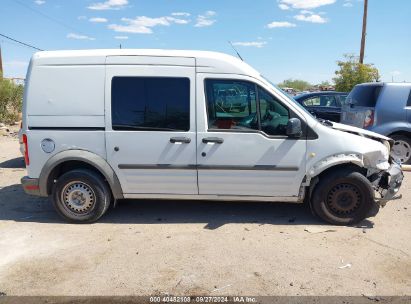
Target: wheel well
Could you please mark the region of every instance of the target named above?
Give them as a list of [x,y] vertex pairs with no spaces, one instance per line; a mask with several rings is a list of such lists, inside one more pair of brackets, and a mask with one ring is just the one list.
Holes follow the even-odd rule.
[[98,169],[86,162],[82,161],[74,160],[69,160],[71,161],[66,161],[57,165],[50,173],[47,182],[47,194],[49,194],[50,195],[52,191],[53,185],[58,178],[63,174],[69,171],[76,169],[87,169],[96,173],[106,182],[111,192],[112,192],[110,185],[104,175]]
[[399,131],[392,133],[389,135],[387,136],[390,137],[394,135],[401,135],[406,137],[411,138],[411,132],[403,131]]
[[368,171],[364,168],[352,163],[345,163],[337,165],[328,168],[313,178],[312,178],[310,182],[310,186],[308,188],[308,194],[305,201],[309,203],[309,204],[311,208],[311,200],[312,194],[314,190],[320,179],[326,175],[330,172],[334,170],[338,170],[348,168],[346,169],[351,169],[360,173],[366,176],[367,172]]
[[367,171],[368,170],[364,168],[352,163],[343,163],[345,164],[341,164],[333,166],[321,172],[318,176],[320,178],[325,175],[329,173],[330,171],[337,170],[344,168],[349,168],[353,170],[361,173],[364,175],[366,175]]

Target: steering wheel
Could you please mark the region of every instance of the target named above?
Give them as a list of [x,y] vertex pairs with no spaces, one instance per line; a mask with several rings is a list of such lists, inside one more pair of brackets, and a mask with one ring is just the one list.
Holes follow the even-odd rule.
[[264,115],[262,119],[264,120],[262,121],[271,121],[273,119],[273,115],[270,112],[268,108],[269,107],[267,107]]
[[253,113],[241,119],[238,123],[239,126],[241,126],[249,128],[257,125],[257,113]]

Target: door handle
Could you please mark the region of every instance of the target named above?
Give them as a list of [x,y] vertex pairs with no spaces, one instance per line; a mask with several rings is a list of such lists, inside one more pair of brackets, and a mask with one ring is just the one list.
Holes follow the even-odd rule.
[[223,138],[213,137],[206,137],[208,138],[204,138],[203,137],[202,142],[206,144],[208,143],[212,143],[221,144],[225,141],[224,140]]
[[172,144],[178,143],[182,143],[187,144],[191,142],[191,139],[187,137],[173,137],[171,138],[170,139],[170,143],[174,143]]

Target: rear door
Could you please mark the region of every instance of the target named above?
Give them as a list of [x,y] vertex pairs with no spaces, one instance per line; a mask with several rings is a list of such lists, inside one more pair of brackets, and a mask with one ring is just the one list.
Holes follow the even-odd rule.
[[361,128],[367,128],[373,120],[374,116],[375,108],[379,97],[383,88],[382,84],[368,84],[366,85],[357,85],[351,92],[346,99],[342,106],[341,117],[341,123]]
[[107,58],[105,99],[106,111],[106,143],[107,159],[119,178],[125,196],[129,198],[133,194],[198,194],[196,164],[195,88],[195,58],[128,56],[114,56]]

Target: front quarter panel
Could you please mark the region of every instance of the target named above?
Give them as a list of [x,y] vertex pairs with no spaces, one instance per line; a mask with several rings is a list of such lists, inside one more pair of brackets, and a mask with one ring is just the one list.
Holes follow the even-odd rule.
[[381,143],[374,140],[346,132],[340,131],[318,124],[315,130],[318,134],[318,140],[307,141],[307,175],[311,178],[316,176],[328,168],[338,165],[347,163],[351,163],[361,167],[368,168],[385,169],[389,167],[388,160],[388,149]]

